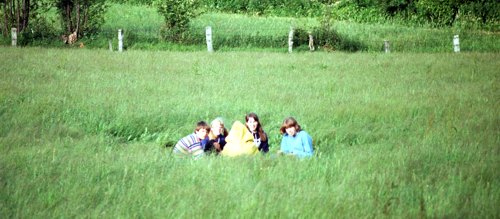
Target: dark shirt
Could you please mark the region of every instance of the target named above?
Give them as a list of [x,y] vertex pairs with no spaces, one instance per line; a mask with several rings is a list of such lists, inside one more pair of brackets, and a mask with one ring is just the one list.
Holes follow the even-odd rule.
[[[261,140],[261,143],[258,148],[260,152],[267,153],[269,151],[269,147],[267,135],[264,131],[264,135],[266,135],[266,140],[264,141]],[[260,137],[258,132],[254,133],[253,132],[254,139],[259,139]]]
[[204,152],[208,152],[209,153],[215,151],[214,143],[219,143],[220,145],[221,150],[223,149],[226,144],[225,137],[225,136],[221,134],[217,136],[217,138],[209,140],[209,138],[208,137],[202,140],[202,144]]

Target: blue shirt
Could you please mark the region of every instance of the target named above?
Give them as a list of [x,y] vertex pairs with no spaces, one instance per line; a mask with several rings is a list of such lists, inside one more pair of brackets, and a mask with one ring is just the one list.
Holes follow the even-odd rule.
[[303,157],[308,157],[313,155],[312,137],[306,132],[304,131],[300,131],[294,136],[289,136],[286,132],[283,136],[281,143],[281,151],[286,154],[292,154],[302,158]]

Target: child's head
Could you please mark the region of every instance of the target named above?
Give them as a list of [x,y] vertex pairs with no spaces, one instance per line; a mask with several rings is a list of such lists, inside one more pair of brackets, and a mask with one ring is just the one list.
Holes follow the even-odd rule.
[[247,114],[245,118],[246,122],[246,125],[249,130],[253,132],[259,131],[261,129],[261,125],[258,117],[257,114],[256,114],[252,112],[252,113]]
[[220,134],[227,135],[227,130],[225,128],[223,120],[221,117],[216,117],[211,123],[211,129],[212,133],[216,136]]
[[263,130],[262,125],[257,115],[257,114],[252,112],[252,113],[247,114],[245,118],[246,122],[246,126],[248,129],[249,130],[254,133],[258,133],[262,141],[266,141],[267,139],[267,134],[266,136]]
[[199,121],[195,129],[195,133],[198,137],[200,139],[205,139],[210,131],[210,126],[204,121]]
[[297,133],[301,131],[301,128],[297,121],[293,117],[289,117],[284,120],[280,129],[280,133],[282,134],[286,133],[291,136],[293,136]]

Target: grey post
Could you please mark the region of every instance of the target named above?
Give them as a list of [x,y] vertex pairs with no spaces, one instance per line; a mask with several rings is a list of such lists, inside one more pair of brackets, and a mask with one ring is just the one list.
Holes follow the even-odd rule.
[[206,29],[206,38],[207,48],[208,52],[213,52],[212,35],[212,31],[211,26],[207,26]]
[[122,31],[120,28],[118,31],[118,51],[121,52],[123,51],[123,36]]
[[289,44],[288,52],[291,53],[292,53],[293,45],[293,38],[294,30],[292,26],[290,29],[288,40],[288,46]]
[[11,28],[12,44],[13,47],[16,47],[17,45],[17,28]]
[[311,32],[308,33],[309,37],[309,44],[308,44],[310,51],[314,51],[315,49],[314,44],[314,40],[313,36]]
[[459,35],[454,35],[453,41],[454,51],[455,52],[457,53],[460,52],[459,37]]
[[390,53],[390,42],[388,40],[384,40],[384,49],[385,53]]

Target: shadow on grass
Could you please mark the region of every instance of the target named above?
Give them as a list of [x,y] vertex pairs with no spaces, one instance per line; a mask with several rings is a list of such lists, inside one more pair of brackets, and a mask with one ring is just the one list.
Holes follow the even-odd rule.
[[313,37],[314,47],[327,51],[336,51],[353,52],[364,51],[368,50],[368,46],[364,44],[359,40],[353,39],[339,33],[333,29],[325,30],[326,29],[317,28],[312,31],[308,31],[299,28],[294,31],[294,47],[303,48],[309,49],[309,35],[311,34]]

